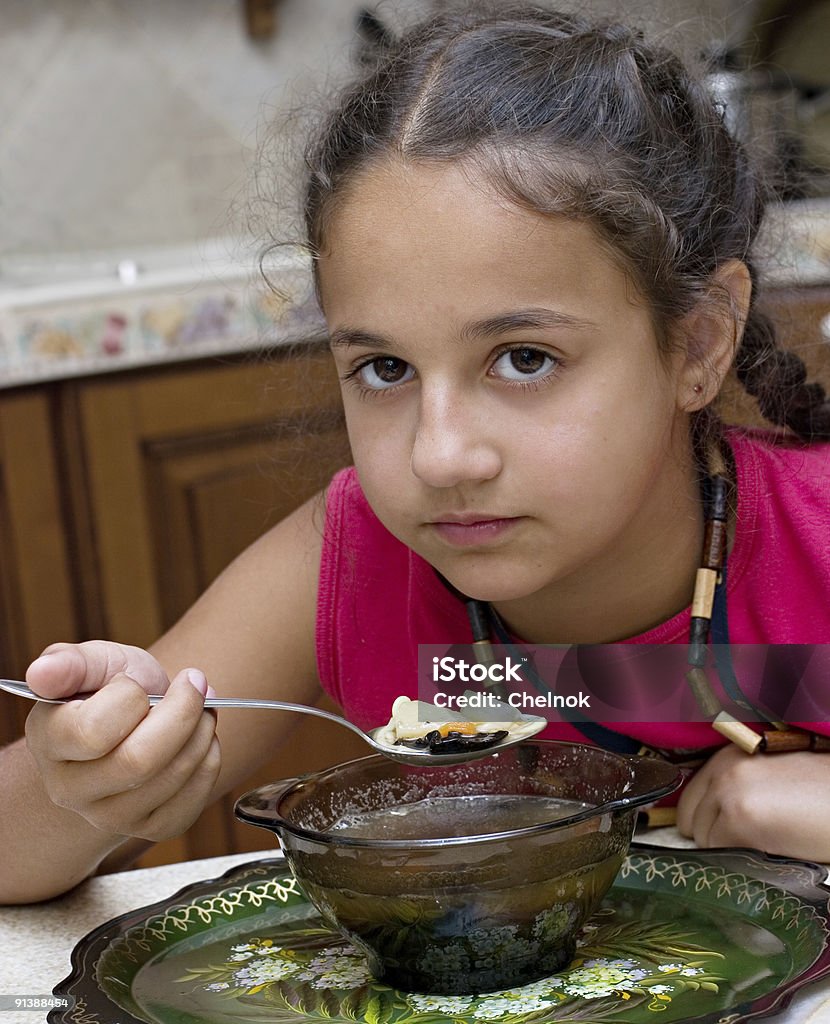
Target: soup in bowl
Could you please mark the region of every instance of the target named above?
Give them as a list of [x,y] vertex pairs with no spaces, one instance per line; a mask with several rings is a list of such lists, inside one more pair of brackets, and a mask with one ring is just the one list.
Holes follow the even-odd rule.
[[613,883],[629,848],[638,808],[673,791],[682,781],[677,768],[657,759],[623,757],[592,746],[553,741],[531,741],[476,761],[441,767],[412,767],[376,755],[341,764],[317,773],[260,787],[239,799],[235,812],[241,819],[274,832],[301,887],[322,915],[368,957],[374,977],[402,990],[450,994],[472,994],[525,984],[558,971],[573,959],[578,931]]

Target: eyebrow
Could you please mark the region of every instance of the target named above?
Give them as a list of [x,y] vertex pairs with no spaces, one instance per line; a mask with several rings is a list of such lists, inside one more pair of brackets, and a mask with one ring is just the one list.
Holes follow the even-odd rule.
[[489,337],[526,329],[535,329],[557,327],[585,328],[596,326],[592,322],[560,311],[535,307],[504,313],[467,324],[461,331],[461,337],[465,340],[480,336]]
[[[596,326],[593,322],[559,311],[535,307],[512,311],[468,323],[461,329],[460,336],[462,340],[467,341],[477,337],[491,337],[525,329],[541,329],[554,327],[587,328]],[[380,334],[356,328],[341,327],[330,332],[329,343],[332,348],[353,346],[382,347],[389,344],[389,339]]]

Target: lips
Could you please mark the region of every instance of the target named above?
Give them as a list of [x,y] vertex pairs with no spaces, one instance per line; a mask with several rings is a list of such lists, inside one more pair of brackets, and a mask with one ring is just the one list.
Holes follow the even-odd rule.
[[434,525],[449,524],[454,525],[471,526],[491,522],[495,522],[507,520],[513,517],[499,515],[494,513],[464,512],[466,513],[450,513],[438,515],[432,521]]
[[524,517],[507,517],[486,513],[464,513],[443,515],[429,524],[444,541],[458,547],[481,546],[496,542],[522,522]]

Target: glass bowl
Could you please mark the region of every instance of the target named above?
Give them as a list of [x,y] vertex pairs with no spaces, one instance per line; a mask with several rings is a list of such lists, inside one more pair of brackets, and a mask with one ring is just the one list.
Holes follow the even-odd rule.
[[667,795],[680,784],[681,774],[674,766],[654,758],[620,756],[592,746],[554,741],[530,741],[483,759],[445,767],[412,767],[375,755],[339,765],[317,773],[260,787],[239,798],[235,810],[240,819],[274,832],[301,887],[323,916],[368,957],[374,977],[402,990],[449,994],[476,994],[525,984],[558,971],[573,959],[578,931],[613,883],[631,842],[638,807]]

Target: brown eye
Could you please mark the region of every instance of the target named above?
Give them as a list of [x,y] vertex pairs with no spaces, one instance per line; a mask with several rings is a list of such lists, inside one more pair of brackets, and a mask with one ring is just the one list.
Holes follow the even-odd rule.
[[517,370],[521,372],[530,374],[538,372],[545,364],[545,355],[537,350],[529,348],[520,348],[510,351],[510,361],[512,366]]
[[410,365],[403,360],[393,357],[378,357],[363,365],[359,370],[358,375],[362,384],[370,389],[381,390],[406,381],[411,377],[414,371]]
[[374,360],[371,366],[380,381],[386,383],[398,383],[403,377],[406,370],[406,365],[403,361],[393,358],[386,358]]
[[502,353],[496,360],[493,367],[493,372],[504,379],[512,381],[522,381],[539,379],[547,375],[556,368],[558,364],[557,360],[545,351],[527,346],[521,346]]

